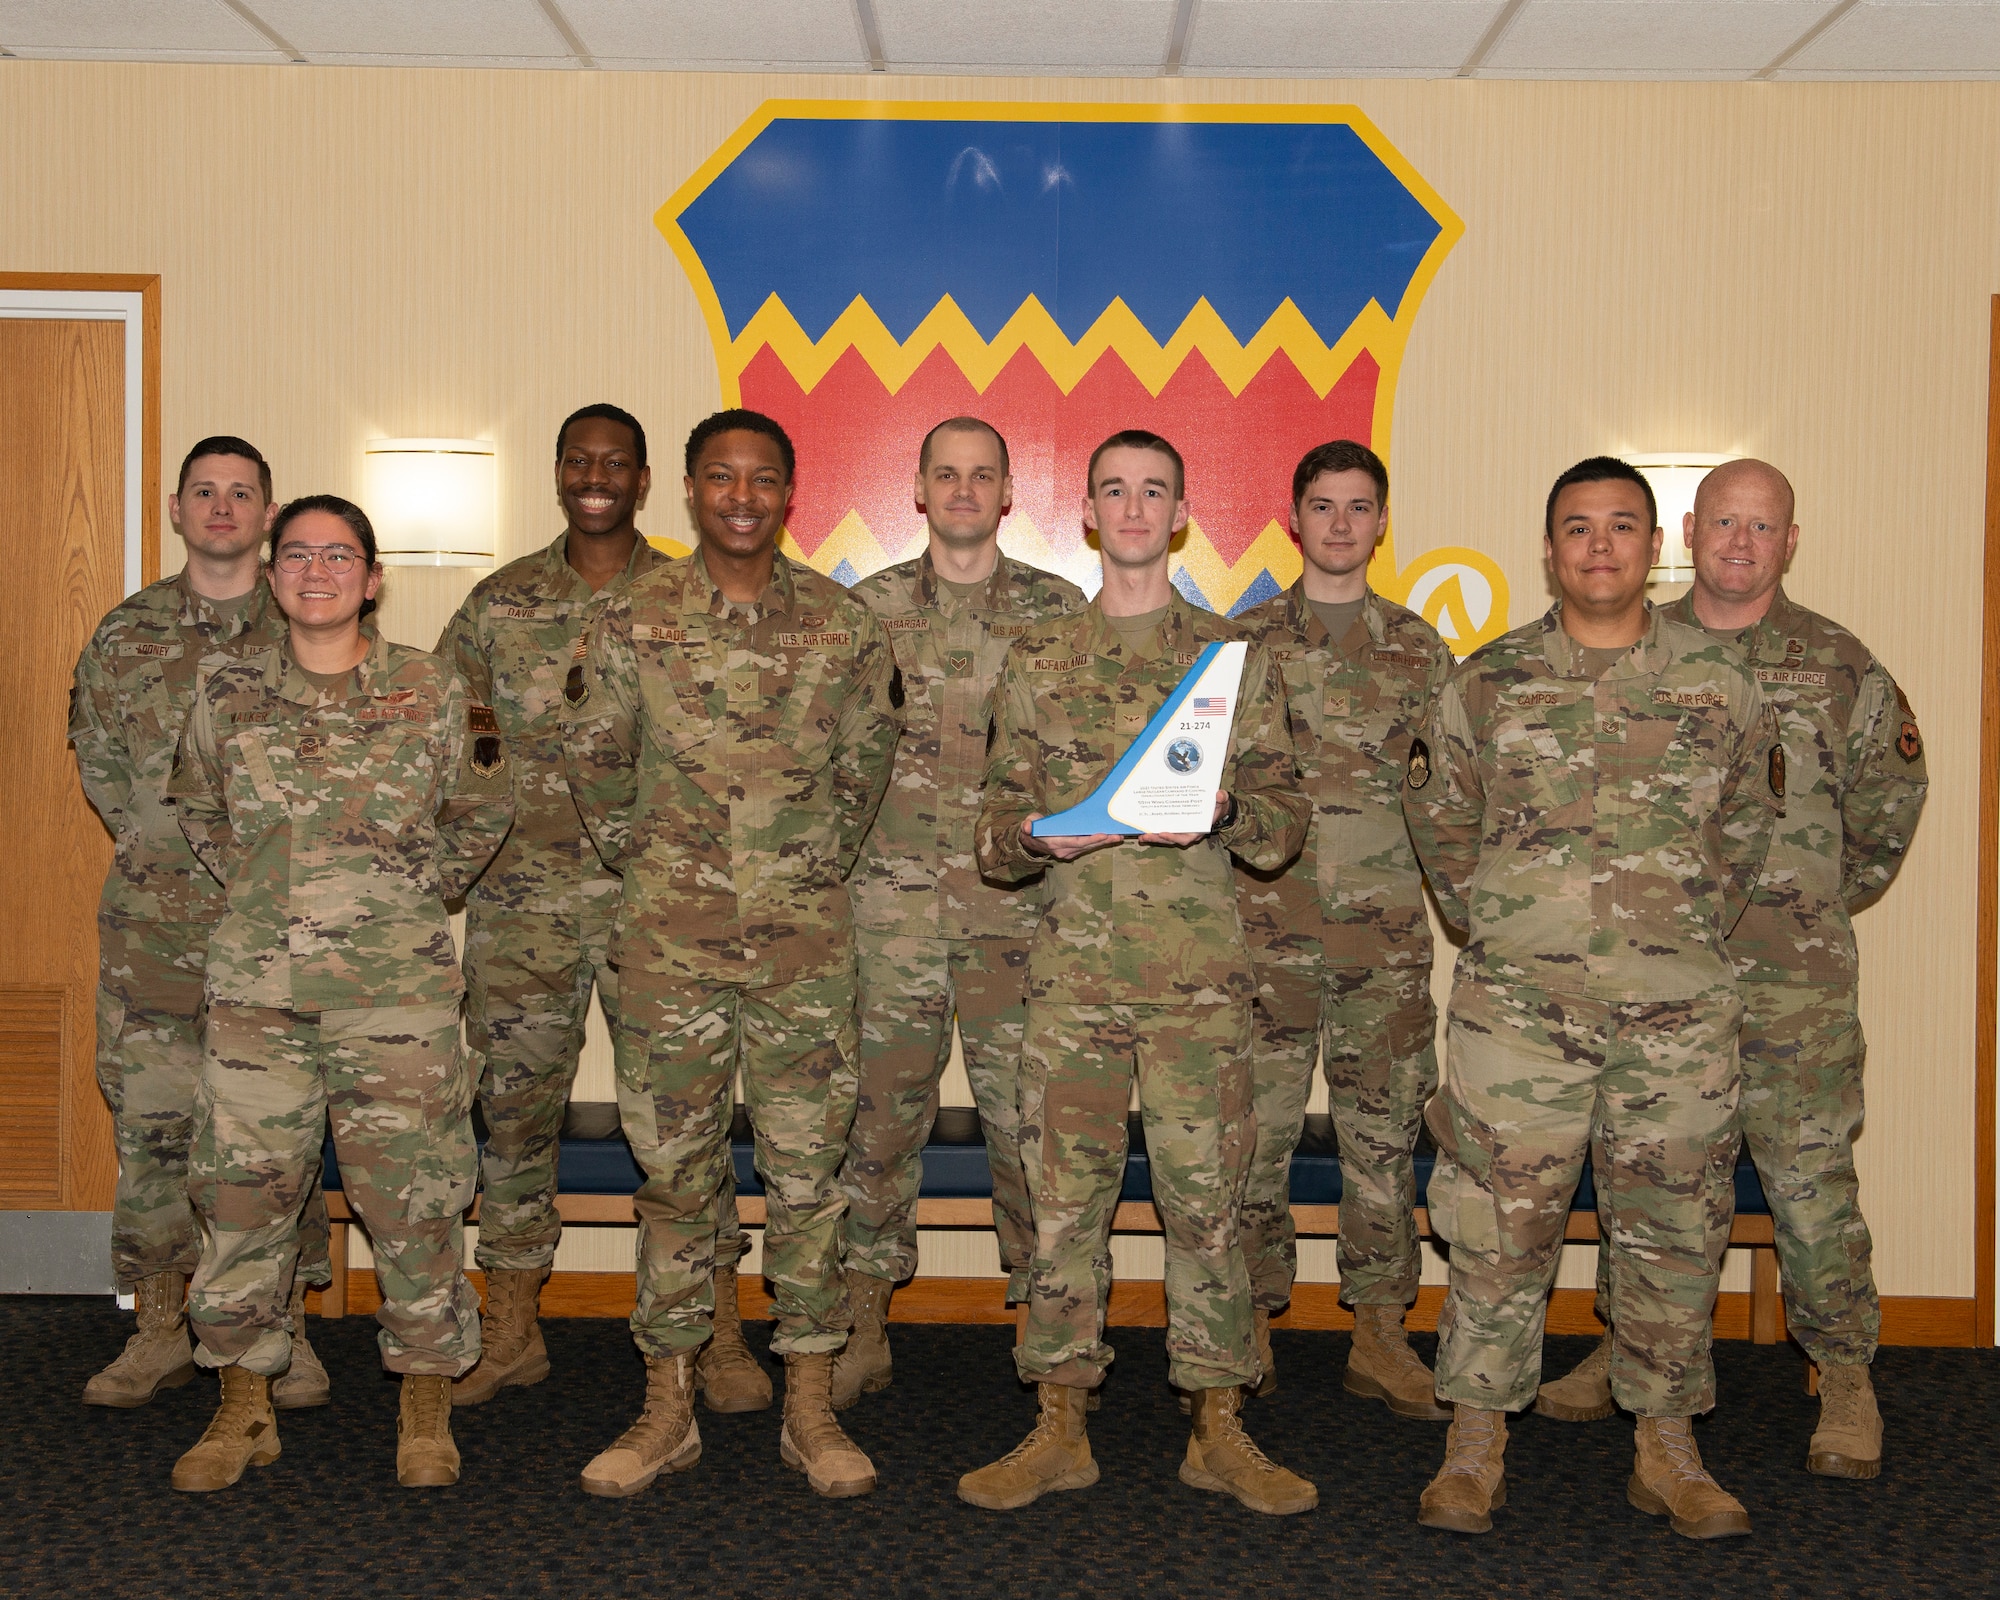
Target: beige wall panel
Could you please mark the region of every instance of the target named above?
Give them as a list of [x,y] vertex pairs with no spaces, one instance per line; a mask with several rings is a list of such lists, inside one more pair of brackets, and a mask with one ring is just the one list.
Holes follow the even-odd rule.
[[[1884,1292],[1970,1295],[1975,763],[1987,296],[2000,287],[2000,85],[1646,85],[1380,81],[1355,83],[849,78],[158,66],[14,62],[0,79],[0,145],[30,157],[0,164],[0,270],[161,272],[165,468],[202,432],[243,432],[272,455],[280,494],[358,488],[362,441],[373,435],[478,436],[500,447],[502,561],[542,544],[558,527],[549,478],[555,422],[573,405],[609,397],[647,422],[661,483],[642,525],[654,534],[685,534],[675,461],[684,431],[718,401],[714,362],[691,289],[650,219],[660,203],[766,96],[1353,101],[1367,112],[1468,224],[1417,320],[1398,388],[1393,459],[1399,558],[1457,542],[1487,549],[1508,573],[1517,623],[1542,607],[1538,523],[1546,482],[1568,462],[1596,450],[1671,448],[1754,451],[1780,463],[1798,483],[1804,537],[1791,586],[1798,597],[1854,626],[1900,677],[1925,723],[1935,787],[1930,812],[1902,883],[1862,921],[1871,1114],[1860,1157]],[[392,636],[429,644],[473,574],[394,573],[383,623]]]

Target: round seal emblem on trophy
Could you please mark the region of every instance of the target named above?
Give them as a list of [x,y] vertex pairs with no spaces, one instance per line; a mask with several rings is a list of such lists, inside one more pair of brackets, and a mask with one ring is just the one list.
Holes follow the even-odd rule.
[[1194,772],[1200,767],[1203,757],[1200,745],[1192,739],[1185,737],[1178,737],[1169,744],[1165,753],[1165,760],[1168,767],[1176,773],[1186,775]]

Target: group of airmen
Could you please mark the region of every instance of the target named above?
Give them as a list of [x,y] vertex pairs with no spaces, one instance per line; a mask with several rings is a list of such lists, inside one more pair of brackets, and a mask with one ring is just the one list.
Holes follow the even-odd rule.
[[[1022,1444],[958,1480],[963,1500],[999,1511],[1098,1480],[1087,1427],[1109,1368],[1110,1240],[1135,1079],[1165,1247],[1168,1375],[1192,1421],[1181,1481],[1275,1515],[1313,1508],[1318,1491],[1254,1445],[1241,1410],[1277,1387],[1271,1335],[1297,1274],[1287,1177],[1319,1064],[1340,1146],[1339,1292],[1355,1318],[1345,1389],[1450,1430],[1418,1520],[1476,1534],[1504,1502],[1508,1414],[1637,1419],[1630,1502],[1693,1538],[1747,1533],[1748,1515],[1703,1466],[1689,1423],[1716,1403],[1709,1344],[1742,1140],[1770,1197],[1790,1328],[1818,1366],[1821,1404],[1808,1470],[1853,1479],[1878,1473],[1883,1428],[1868,1374],[1880,1321],[1853,1161],[1864,1065],[1852,914],[1895,877],[1927,794],[1922,739],[1906,698],[1858,639],[1783,592],[1798,533],[1785,477],[1755,460],[1716,468],[1686,519],[1695,586],[1668,607],[1645,599],[1661,536],[1651,488],[1626,462],[1593,456],[1557,477],[1545,507],[1552,608],[1458,664],[1427,622],[1368,587],[1390,487],[1380,458],[1348,440],[1309,451],[1290,485],[1303,577],[1236,620],[1190,605],[1168,577],[1189,504],[1181,455],[1152,432],[1118,432],[1091,455],[1082,511],[1104,568],[1095,598],[998,550],[1012,489],[1006,441],[973,416],[938,423],[915,464],[926,550],[847,589],[778,550],[797,465],[781,425],[740,408],[699,423],[683,460],[697,550],[670,560],[636,531],[652,482],[643,427],[617,406],[589,405],[561,424],[554,475],[563,534],[477,584],[431,654],[386,642],[367,619],[382,577],[366,513],[332,495],[275,504],[264,458],[233,436],[195,445],[169,504],[188,565],[112,610],[79,660],[70,727],[86,791],[117,839],[100,915],[99,1073],[119,1139],[113,1256],[139,1327],[83,1398],[128,1407],[216,1367],[222,1403],[172,1481],[217,1490],[279,1455],[277,1410],[326,1403],[329,1379],[305,1338],[304,1291],[330,1277],[319,1149],[329,1122],[344,1188],[374,1247],[383,1363],[402,1377],[397,1476],[409,1487],[457,1481],[450,1412],[549,1375],[537,1310],[558,1242],[557,1147],[594,989],[612,1032],[620,1122],[639,1168],[635,1336],[647,1373],[639,1418],[582,1470],[587,1493],[624,1497],[699,1461],[697,1410],[764,1410],[774,1391],[738,1320],[739,1224],[728,1138],[740,1079],[767,1208],[762,1258],[784,1377],[780,1456],[827,1497],[868,1493],[876,1470],[835,1415],[890,1384],[889,1300],[916,1268],[920,1166],[955,1034],[983,1127],[1008,1300],[1027,1307],[1015,1365],[1039,1404]],[[1087,798],[1212,642],[1249,643],[1209,831],[1038,838],[1030,825]],[[1598,1347],[1573,1373],[1540,1382],[1545,1311],[1586,1157],[1599,1205]],[[1420,1283],[1415,1152],[1426,1126],[1438,1152],[1425,1203],[1450,1262],[1433,1372],[1404,1329]],[[1459,947],[1439,1073],[1425,882]],[[484,1312],[463,1268],[462,1225],[477,1183]],[[462,966],[446,918],[464,897]]]

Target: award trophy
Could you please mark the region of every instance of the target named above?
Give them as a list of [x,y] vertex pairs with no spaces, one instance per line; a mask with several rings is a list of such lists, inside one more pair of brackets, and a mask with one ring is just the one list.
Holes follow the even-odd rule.
[[1227,755],[1247,646],[1246,642],[1210,643],[1101,784],[1078,806],[1036,819],[1029,831],[1037,838],[1101,834],[1206,833],[1213,828],[1215,803]]

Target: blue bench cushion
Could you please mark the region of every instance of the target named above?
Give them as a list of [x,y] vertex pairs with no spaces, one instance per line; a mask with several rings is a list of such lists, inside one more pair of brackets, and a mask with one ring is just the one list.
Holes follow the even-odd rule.
[[[559,1147],[558,1186],[561,1193],[630,1195],[644,1178],[617,1126],[616,1105],[579,1103],[571,1105]],[[978,1114],[970,1108],[941,1108],[923,1155],[922,1196],[933,1198],[981,1198],[991,1194],[991,1181]],[[1310,1113],[1291,1167],[1291,1199],[1294,1204],[1339,1204],[1342,1188],[1336,1136],[1330,1116]],[[1142,1121],[1135,1113],[1129,1122],[1130,1151],[1119,1199],[1126,1201],[1151,1201],[1152,1188]],[[739,1193],[759,1196],[764,1192],[754,1169],[754,1146],[746,1113],[738,1106],[731,1129],[731,1154]],[[1735,1174],[1737,1214],[1768,1215],[1768,1202],[1747,1150],[1740,1152]],[[1436,1159],[1427,1131],[1421,1135],[1415,1159],[1417,1194],[1422,1202]],[[1587,1161],[1572,1209],[1594,1211],[1597,1197]],[[342,1188],[330,1134],[324,1147],[324,1184],[330,1191]],[[475,1129],[483,1146],[484,1132],[475,1115]]]

